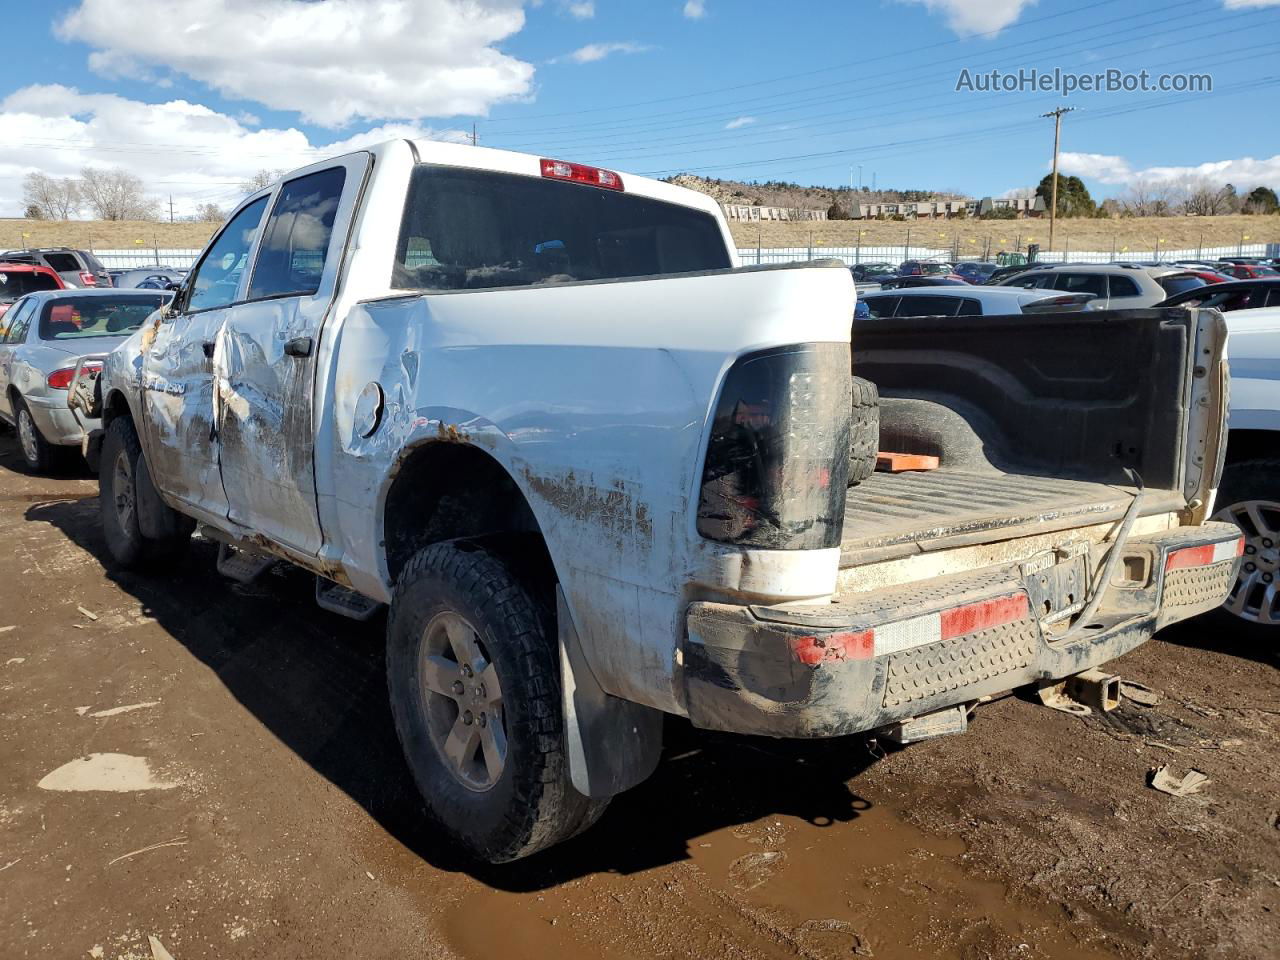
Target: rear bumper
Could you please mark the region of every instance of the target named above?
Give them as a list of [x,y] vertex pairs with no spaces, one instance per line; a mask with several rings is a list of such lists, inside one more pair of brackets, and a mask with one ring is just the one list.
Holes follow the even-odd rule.
[[51,444],[63,446],[80,446],[83,435],[81,426],[67,406],[65,393],[49,397],[28,397],[24,398],[34,422],[47,442]]
[[1071,625],[1072,612],[1083,607],[1084,589],[1098,569],[1102,551],[986,570],[843,598],[829,605],[741,606],[697,601],[689,607],[684,673],[689,717],[696,726],[733,732],[800,738],[837,736],[869,730],[1041,681],[1061,679],[1112,660],[1146,641],[1158,628],[1219,607],[1236,579],[1242,542],[1238,529],[1229,524],[1209,523],[1131,539],[1125,546],[1124,561],[1089,624]]

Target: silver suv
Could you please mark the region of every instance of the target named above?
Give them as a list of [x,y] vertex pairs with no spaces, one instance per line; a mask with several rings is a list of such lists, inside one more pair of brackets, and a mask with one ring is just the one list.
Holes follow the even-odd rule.
[[1130,264],[1063,264],[1016,275],[999,285],[1025,288],[1053,289],[1066,293],[1090,293],[1096,298],[1090,302],[1091,309],[1119,309],[1149,307],[1161,302],[1169,297],[1204,284],[1194,273],[1176,268]]
[[49,267],[58,273],[67,287],[109,287],[113,285],[107,269],[92,252],[66,247],[52,247],[21,250],[11,250],[0,254],[0,261],[14,263],[27,263]]

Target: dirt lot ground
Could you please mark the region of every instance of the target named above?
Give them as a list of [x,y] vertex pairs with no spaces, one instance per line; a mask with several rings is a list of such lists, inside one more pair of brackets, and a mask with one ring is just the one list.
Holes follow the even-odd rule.
[[[962,255],[981,255],[989,237],[992,251],[1014,250],[1017,243],[1038,242],[1047,250],[1049,221],[1042,219],[995,221],[969,219],[903,222],[883,221],[818,221],[811,223],[770,222],[761,224],[731,223],[732,236],[740,247],[754,247],[758,241],[765,247],[805,246],[810,242],[826,246],[854,246],[860,238],[863,246],[905,245],[909,228],[911,246],[949,248],[957,241]],[[1056,225],[1055,248],[1081,251],[1118,252],[1153,252],[1158,241],[1162,250],[1268,243],[1280,242],[1280,216],[1238,216],[1204,217],[1181,217],[1128,219],[1062,219]]]
[[[663,764],[652,780],[616,801],[597,828],[558,850],[500,870],[470,866],[426,827],[395,739],[385,698],[380,624],[357,625],[314,608],[308,577],[282,570],[245,589],[215,575],[212,546],[198,540],[184,562],[146,578],[104,568],[94,479],[74,472],[48,478],[24,475],[11,433],[0,435],[0,821],[0,957],[151,958],[151,936],[177,960],[242,957],[615,958],[1000,958],[1201,957],[1243,960],[1277,956],[1280,933],[1280,647],[1260,649],[1194,623],[1120,660],[1118,671],[1164,692],[1163,703],[1080,720],[1010,697],[979,709],[969,734],[888,753],[863,739],[804,745],[706,735],[673,721]],[[1148,771],[1159,764],[1202,770],[1213,780],[1201,795],[1179,800],[1146,787]]]
[[137,249],[145,251],[157,246],[161,249],[202,249],[219,224],[184,222],[175,223],[142,221],[37,221],[14,219],[0,219],[0,250],[16,247],[65,246],[89,249]]

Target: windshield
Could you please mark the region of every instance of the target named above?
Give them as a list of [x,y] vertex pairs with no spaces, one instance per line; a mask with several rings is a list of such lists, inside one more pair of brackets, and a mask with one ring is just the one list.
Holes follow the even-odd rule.
[[50,341],[124,336],[140,327],[149,315],[168,299],[168,294],[155,295],[101,296],[70,298],[51,300],[44,305],[39,322],[39,339]]
[[920,265],[922,274],[927,275],[943,275],[951,273],[950,265],[942,263],[930,262],[922,262]]
[[707,213],[622,192],[540,178],[422,164],[413,170],[392,276],[392,287],[399,289],[460,290],[526,286],[727,268],[732,264],[716,219]]
[[58,279],[46,273],[29,271],[9,271],[0,269],[0,302],[11,302],[29,293],[45,290],[61,289]]

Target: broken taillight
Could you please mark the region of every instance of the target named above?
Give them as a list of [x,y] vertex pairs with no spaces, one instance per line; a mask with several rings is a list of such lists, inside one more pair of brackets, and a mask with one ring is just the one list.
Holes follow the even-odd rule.
[[[65,367],[52,371],[47,378],[47,384],[50,389],[69,389],[76,371],[76,367]],[[80,365],[83,373],[100,373],[102,369],[102,363],[97,361],[89,361]]]
[[542,177],[585,184],[612,190],[622,191],[624,187],[619,174],[601,168],[544,158],[540,161]]

